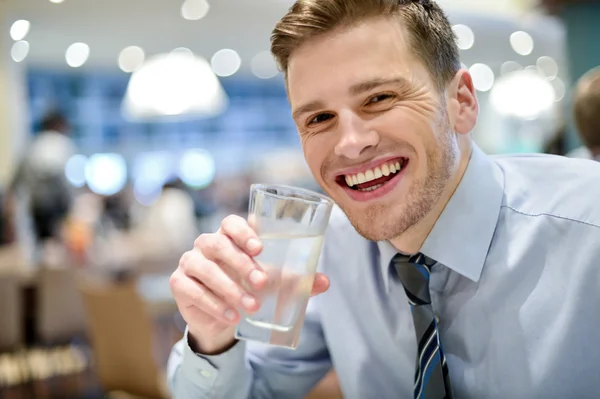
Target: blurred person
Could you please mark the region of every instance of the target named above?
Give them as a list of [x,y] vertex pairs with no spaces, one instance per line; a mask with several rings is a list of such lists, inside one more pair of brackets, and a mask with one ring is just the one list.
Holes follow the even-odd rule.
[[472,77],[461,65],[452,26],[435,1],[419,0],[297,0],[272,33],[272,51],[286,77],[288,95],[307,163],[320,186],[339,206],[332,214],[312,292],[316,296],[309,303],[298,347],[296,351],[233,339],[241,308],[252,314],[261,304],[246,287],[261,291],[268,279],[253,259],[263,248],[259,237],[242,217],[226,217],[215,234],[202,234],[171,276],[171,289],[188,326],[184,338],[174,346],[169,366],[170,385],[175,398],[302,398],[334,365],[343,393],[347,398],[556,398],[600,396],[596,367],[600,362],[600,350],[595,344],[600,324],[599,302],[600,212],[598,205],[600,164],[544,154],[488,157],[470,137],[480,112]]
[[[19,212],[21,220],[25,214],[31,218],[34,241],[38,245],[49,239],[59,239],[61,225],[68,213],[73,200],[73,189],[67,180],[65,174],[65,167],[70,157],[75,154],[77,148],[69,136],[71,130],[69,122],[64,115],[53,111],[47,115],[41,123],[41,129],[25,149],[24,155],[18,166],[9,190],[16,202],[26,212]],[[23,226],[27,221],[20,220],[16,222]]]
[[102,224],[101,223],[104,206],[102,197],[88,189],[84,188],[79,194],[75,196],[69,213],[62,228],[62,234],[65,244],[74,260],[78,266],[88,266],[90,263],[91,254],[95,244],[100,236]]
[[159,197],[147,210],[137,226],[138,231],[143,235],[152,239],[156,246],[155,250],[159,250],[168,253],[179,251],[190,246],[196,237],[198,230],[196,225],[195,208],[193,200],[183,184],[180,180],[173,180],[164,184]]
[[561,124],[552,137],[545,144],[542,152],[546,154],[556,155],[563,156],[567,153],[566,149],[566,145],[567,133],[565,125]]
[[589,71],[583,76],[578,81],[575,88],[573,100],[573,111],[574,121],[580,138],[584,146],[579,149],[577,153],[570,154],[578,154],[579,157],[592,159],[600,161],[600,66]]
[[125,195],[123,191],[114,195],[103,198],[103,209],[102,220],[104,225],[110,225],[112,229],[116,229],[121,231],[125,231],[129,230],[131,221],[130,212],[131,206],[126,195]]
[[14,218],[14,201],[7,197],[6,193],[0,193],[0,246],[8,244],[13,243],[15,239],[15,235],[14,226],[12,222]]

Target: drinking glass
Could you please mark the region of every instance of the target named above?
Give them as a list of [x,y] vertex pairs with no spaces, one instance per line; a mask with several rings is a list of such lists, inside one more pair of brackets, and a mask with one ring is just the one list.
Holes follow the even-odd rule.
[[325,196],[309,190],[281,185],[256,184],[251,186],[250,195],[248,220],[262,241],[263,249],[254,259],[268,277],[266,288],[259,291],[251,289],[248,285],[244,286],[257,297],[261,304],[260,309],[251,315],[242,311],[241,320],[236,329],[236,338],[296,349],[304,320],[304,316],[312,288],[327,226],[334,202]]

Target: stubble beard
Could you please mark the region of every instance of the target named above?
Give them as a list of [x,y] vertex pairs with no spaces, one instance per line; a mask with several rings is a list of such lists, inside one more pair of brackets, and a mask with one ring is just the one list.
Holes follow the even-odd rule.
[[453,172],[457,157],[453,135],[448,123],[447,114],[444,113],[438,126],[442,133],[436,147],[427,150],[427,163],[430,172],[426,178],[415,180],[410,188],[404,203],[374,204],[360,211],[352,211],[341,206],[353,226],[360,235],[371,241],[379,241],[390,240],[401,236],[411,227],[417,224],[427,216],[439,200],[443,193]]

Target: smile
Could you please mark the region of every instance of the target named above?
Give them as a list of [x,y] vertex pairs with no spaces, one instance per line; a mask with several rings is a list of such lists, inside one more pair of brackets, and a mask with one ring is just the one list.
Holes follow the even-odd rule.
[[348,187],[361,191],[371,191],[383,186],[386,182],[390,180],[398,173],[402,170],[406,161],[405,159],[398,159],[389,161],[372,169],[368,169],[362,172],[355,174],[348,174],[343,176]]
[[408,158],[397,158],[389,160],[378,165],[358,172],[341,175],[336,178],[338,183],[355,200],[363,201],[378,198],[386,194],[392,190],[403,171],[408,165]]

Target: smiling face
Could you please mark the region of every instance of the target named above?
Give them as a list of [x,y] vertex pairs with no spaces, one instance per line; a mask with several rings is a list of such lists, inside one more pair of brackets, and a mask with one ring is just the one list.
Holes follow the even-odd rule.
[[[328,195],[343,209],[358,232],[369,240],[388,240],[401,236],[406,230],[426,217],[443,196],[458,169],[461,152],[458,135],[455,131],[456,117],[460,107],[458,102],[437,90],[428,70],[410,51],[406,33],[394,18],[369,20],[353,27],[336,31],[311,39],[292,53],[287,70],[288,90],[294,118],[298,128],[306,160],[315,178]],[[464,71],[460,71],[456,81],[463,81]]]

